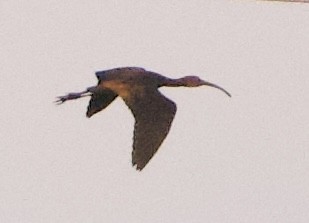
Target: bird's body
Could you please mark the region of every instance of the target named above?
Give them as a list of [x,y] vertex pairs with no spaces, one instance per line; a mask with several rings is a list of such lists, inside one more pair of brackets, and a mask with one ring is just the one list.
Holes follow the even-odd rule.
[[129,98],[135,97],[141,95],[146,90],[145,86],[147,86],[147,89],[152,88],[158,88],[160,83],[159,83],[162,76],[158,74],[147,72],[142,68],[130,67],[126,68],[118,68],[105,71],[96,72],[96,75],[99,80],[99,84],[97,85],[101,88],[113,90],[118,95],[125,100],[130,100]]
[[86,96],[91,96],[86,115],[90,118],[91,116],[107,107],[111,103],[119,96],[123,99],[132,112],[135,119],[132,159],[132,163],[138,170],[142,170],[156,152],[167,135],[176,112],[176,104],[172,101],[161,94],[157,89],[163,86],[169,86],[174,87],[181,86],[194,87],[206,85],[218,88],[230,96],[228,92],[216,85],[202,80],[195,76],[189,76],[177,79],[171,79],[156,73],[148,71],[142,68],[134,67],[125,67],[96,72],[96,75],[99,81],[97,86],[87,88],[87,90],[79,93],[71,93],[65,96],[58,97],[61,104],[67,100],[75,99]]

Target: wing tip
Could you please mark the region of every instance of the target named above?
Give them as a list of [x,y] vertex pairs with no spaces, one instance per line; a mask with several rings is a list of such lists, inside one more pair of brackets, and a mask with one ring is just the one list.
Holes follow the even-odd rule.
[[89,118],[91,118],[92,117],[94,113],[92,113],[88,111],[86,113],[86,117]]
[[137,164],[136,162],[132,162],[132,167],[136,169],[136,171],[137,171],[141,172],[146,165],[147,164],[143,165]]

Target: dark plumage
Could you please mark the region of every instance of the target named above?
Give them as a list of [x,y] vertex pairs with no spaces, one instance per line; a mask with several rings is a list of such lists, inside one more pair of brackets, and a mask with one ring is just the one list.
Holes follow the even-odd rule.
[[177,79],[168,78],[156,73],[148,71],[142,68],[134,67],[126,67],[96,72],[96,75],[99,80],[97,86],[89,87],[85,91],[77,93],[70,93],[64,96],[60,96],[56,102],[62,103],[66,101],[86,96],[91,96],[86,115],[90,118],[91,116],[107,107],[114,100],[119,96],[123,99],[132,112],[135,120],[133,143],[132,162],[133,166],[136,165],[137,170],[142,170],[153,156],[158,149],[168,133],[176,112],[176,104],[161,94],[157,89],[163,86],[176,87],[180,86],[195,87],[205,85],[217,88],[223,91],[229,96],[231,96],[226,90],[214,84],[202,80],[196,76],[188,76]]

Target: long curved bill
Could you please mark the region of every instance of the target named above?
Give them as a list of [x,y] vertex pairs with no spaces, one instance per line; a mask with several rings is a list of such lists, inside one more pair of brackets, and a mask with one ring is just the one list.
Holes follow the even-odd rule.
[[205,81],[203,81],[203,83],[204,85],[216,88],[222,91],[230,97],[231,97],[231,94],[227,91],[221,87],[215,84]]

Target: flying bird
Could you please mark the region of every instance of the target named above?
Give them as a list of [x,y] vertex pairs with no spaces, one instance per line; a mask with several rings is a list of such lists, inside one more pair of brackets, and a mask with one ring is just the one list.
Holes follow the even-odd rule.
[[172,101],[161,94],[158,88],[163,87],[178,87],[182,86],[189,87],[210,86],[221,90],[231,98],[231,94],[219,86],[203,80],[196,76],[187,76],[176,79],[166,77],[154,72],[148,71],[142,68],[136,67],[124,67],[101,71],[95,73],[99,83],[95,86],[89,87],[84,91],[76,93],[70,93],[64,96],[57,97],[57,103],[61,104],[69,100],[77,99],[82,97],[91,96],[86,115],[89,118],[104,109],[119,96],[122,98],[131,111],[135,119],[133,142],[132,161],[132,165],[138,170],[142,170],[153,156],[156,152],[166,137],[169,131],[176,112],[176,104]]

